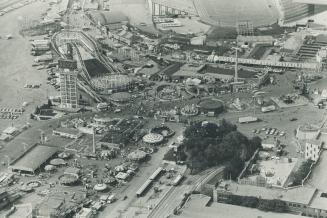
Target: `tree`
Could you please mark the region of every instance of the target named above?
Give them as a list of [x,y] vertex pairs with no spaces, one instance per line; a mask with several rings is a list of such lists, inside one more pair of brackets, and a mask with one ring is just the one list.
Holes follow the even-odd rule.
[[234,157],[234,158],[229,161],[226,165],[224,169],[224,178],[226,179],[230,179],[235,180],[239,175],[243,169],[244,167],[244,162],[237,156]]
[[282,212],[280,213],[287,211],[287,206],[285,202],[277,199],[273,200],[275,205],[274,212]]
[[35,114],[39,114],[40,113],[40,109],[37,105],[34,113]]
[[249,159],[257,148],[261,146],[261,139],[257,137],[252,139],[249,139],[241,133],[237,131],[236,125],[231,124],[224,120],[223,120],[218,124],[207,122],[196,122],[190,125],[184,132],[185,139],[182,146],[183,148],[182,152],[186,153],[185,157],[187,157],[193,163],[192,166],[201,169],[214,166],[229,161],[226,168],[226,177],[235,179],[244,166],[244,162]]
[[300,167],[299,167],[297,171],[296,171],[291,174],[291,178],[293,181],[293,185],[302,185],[302,183],[303,179],[307,176],[310,171],[310,168],[313,162],[312,160],[308,160],[304,162],[303,162]]
[[48,108],[51,108],[53,105],[51,100],[49,99],[48,98],[48,103],[47,104]]

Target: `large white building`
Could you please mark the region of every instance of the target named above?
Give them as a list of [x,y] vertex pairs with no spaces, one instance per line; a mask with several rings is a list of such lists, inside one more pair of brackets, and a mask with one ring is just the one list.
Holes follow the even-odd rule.
[[322,142],[319,140],[307,140],[305,144],[305,159],[309,159],[315,161],[317,161],[319,158],[320,153],[322,146]]

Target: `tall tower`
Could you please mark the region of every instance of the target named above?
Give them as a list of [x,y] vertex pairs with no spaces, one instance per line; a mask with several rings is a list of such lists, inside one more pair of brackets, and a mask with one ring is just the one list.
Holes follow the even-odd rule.
[[235,69],[234,82],[238,82],[238,48],[235,49],[236,53],[235,65]]
[[60,107],[62,108],[69,109],[77,109],[78,107],[78,100],[77,79],[78,73],[77,68],[77,64],[76,60],[63,59],[58,61],[59,69],[60,73],[59,77],[60,81],[60,89],[61,103]]

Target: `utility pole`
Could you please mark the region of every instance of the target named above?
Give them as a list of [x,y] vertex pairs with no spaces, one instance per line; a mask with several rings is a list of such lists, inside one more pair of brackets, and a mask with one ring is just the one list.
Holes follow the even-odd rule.
[[93,152],[95,155],[96,151],[95,138],[95,128],[94,127],[92,128],[93,136],[92,134],[93,140],[93,144],[92,142],[93,148]]

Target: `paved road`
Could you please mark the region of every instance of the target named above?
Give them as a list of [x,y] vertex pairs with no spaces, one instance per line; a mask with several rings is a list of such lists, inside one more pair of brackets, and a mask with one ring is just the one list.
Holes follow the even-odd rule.
[[180,204],[184,197],[184,194],[188,193],[195,190],[200,190],[201,186],[208,182],[215,175],[222,172],[223,169],[224,168],[221,167],[217,168],[209,169],[201,173],[201,175],[196,175],[190,176],[192,181],[191,185],[187,185],[173,186],[165,196],[159,203],[151,212],[148,216],[148,218],[165,218],[172,214],[175,208]]
[[3,9],[15,4],[16,3],[22,2],[24,0],[4,0],[0,1],[0,9]]
[[172,188],[163,199],[160,203],[159,207],[156,207],[148,216],[148,218],[165,218],[172,214],[174,209],[180,204],[184,197],[184,194],[188,193],[192,190],[193,186],[194,185],[179,185],[181,186],[172,187]]
[[326,174],[327,158],[327,152],[325,149],[321,154],[319,161],[315,167],[313,169],[311,176],[306,185],[308,186],[317,188],[323,191],[327,191],[327,178]]
[[[140,171],[126,187],[121,190],[118,194],[118,201],[112,204],[107,206],[104,210],[99,216],[101,218],[106,218],[111,217],[109,218],[123,217],[120,215],[127,211],[128,207],[129,207],[135,202],[136,198],[136,192],[144,183],[153,172],[162,164],[162,160],[165,153],[169,150],[168,146],[160,148],[158,152],[153,154],[150,161],[146,163],[143,167],[141,167]],[[168,144],[176,139],[180,134],[183,130],[181,124],[177,124],[169,123],[169,127],[175,130],[176,134],[171,138],[169,140]],[[129,196],[125,201],[121,200],[124,195]]]

